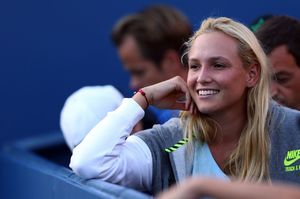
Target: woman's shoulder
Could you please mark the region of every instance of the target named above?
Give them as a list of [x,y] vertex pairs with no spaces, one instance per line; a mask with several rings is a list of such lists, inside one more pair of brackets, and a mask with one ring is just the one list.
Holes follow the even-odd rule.
[[272,100],[270,107],[270,120],[275,124],[280,125],[278,124],[291,126],[295,127],[300,126],[300,111],[283,106],[273,101]]
[[299,160],[297,157],[298,152],[300,149],[300,112],[277,104],[272,104],[273,108],[271,112],[271,124],[269,128],[271,145],[270,164],[270,175],[273,180],[285,181],[289,182],[300,183],[299,176],[296,175],[297,169],[299,165]]
[[271,137],[271,140],[273,140],[273,143],[281,144],[286,143],[285,145],[299,145],[300,141],[300,111],[288,108],[283,106],[276,103],[272,103],[271,107],[270,118],[270,122],[269,129]]

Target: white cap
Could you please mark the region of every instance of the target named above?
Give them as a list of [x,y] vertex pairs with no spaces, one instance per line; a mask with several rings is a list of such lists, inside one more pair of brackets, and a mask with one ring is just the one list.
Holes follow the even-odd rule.
[[122,94],[115,88],[109,84],[105,86],[90,86],[84,87],[76,91],[68,97],[62,109],[60,116],[60,126],[67,144],[71,150],[80,143],[93,127],[106,116],[108,112],[115,110],[120,104],[123,98]]

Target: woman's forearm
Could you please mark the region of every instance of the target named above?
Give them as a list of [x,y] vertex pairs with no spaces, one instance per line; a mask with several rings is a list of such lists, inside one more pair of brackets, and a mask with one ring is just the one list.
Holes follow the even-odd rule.
[[[133,181],[127,177],[145,180],[149,178],[148,175],[152,175],[148,168],[152,169],[151,154],[145,143],[135,136],[131,137],[126,140],[135,124],[143,117],[144,113],[142,109],[131,99],[124,99],[121,106],[116,110],[110,113],[100,122],[94,127],[84,139],[74,150],[71,159],[70,166],[76,174],[86,179],[96,178],[119,184],[127,184],[131,187],[144,188],[139,186],[144,182],[133,182],[137,184],[129,184]],[[141,160],[148,160],[143,163]],[[131,176],[126,174],[131,173]],[[143,158],[139,158],[140,155]]]

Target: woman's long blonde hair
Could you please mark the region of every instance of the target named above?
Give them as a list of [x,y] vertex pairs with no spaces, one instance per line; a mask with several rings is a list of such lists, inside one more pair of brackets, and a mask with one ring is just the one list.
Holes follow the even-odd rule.
[[[236,39],[238,47],[238,53],[246,70],[251,65],[255,64],[259,66],[260,70],[260,76],[257,83],[254,87],[248,89],[247,98],[247,122],[242,132],[236,148],[228,158],[225,168],[225,173],[240,180],[260,181],[269,179],[268,163],[269,157],[269,145],[270,145],[267,127],[269,100],[270,96],[269,91],[269,74],[266,56],[254,34],[244,25],[229,18],[222,17],[218,18],[209,18],[204,20],[200,28],[190,39],[186,44],[186,52],[182,58],[188,57],[189,50],[198,36],[204,33],[218,31]],[[181,114],[181,120],[187,137],[191,140],[195,139],[203,142],[212,143],[216,135],[217,127],[216,122],[203,114],[192,115],[186,111]]]

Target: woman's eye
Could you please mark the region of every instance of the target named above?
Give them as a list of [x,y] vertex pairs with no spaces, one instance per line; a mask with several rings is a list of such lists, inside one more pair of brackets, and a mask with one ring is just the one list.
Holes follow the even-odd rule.
[[199,66],[195,64],[190,64],[190,69],[194,69],[199,68]]
[[221,69],[221,68],[225,68],[225,65],[224,64],[216,63],[215,65],[214,63],[214,68]]

